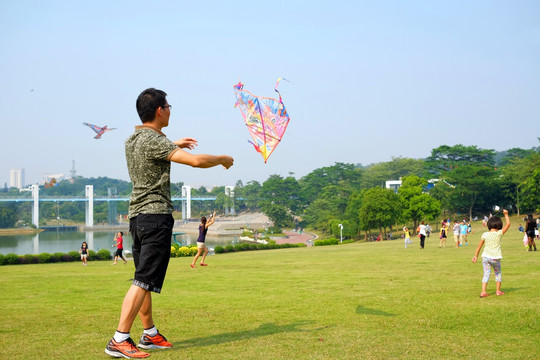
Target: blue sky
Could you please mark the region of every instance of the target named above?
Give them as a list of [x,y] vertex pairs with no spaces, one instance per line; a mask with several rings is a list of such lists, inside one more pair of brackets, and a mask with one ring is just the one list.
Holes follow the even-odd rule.
[[[194,186],[233,185],[238,181],[263,181],[273,174],[301,177],[318,168],[340,162],[368,165],[398,157],[425,158],[437,146],[462,144],[500,151],[515,147],[528,148],[539,145],[540,127],[540,1],[202,1],[37,1],[5,0],[0,3],[0,82],[0,118],[3,129],[0,144],[0,185],[9,182],[10,168],[25,168],[27,183],[37,183],[45,173],[69,173],[74,159],[79,176],[92,177],[105,176],[128,180],[123,144],[139,121],[134,104],[137,96],[144,88],[155,87],[166,91],[173,107],[170,124],[164,131],[172,141],[190,135],[200,142],[194,153],[229,154],[235,158],[235,165],[229,170],[218,168],[203,170],[173,164],[172,180]],[[285,137],[266,163],[247,141],[250,137],[238,109],[234,109],[233,85],[241,80],[248,91],[261,96],[274,96],[273,87],[278,77],[290,79],[279,87],[291,118]],[[97,140],[83,122],[119,128]]]

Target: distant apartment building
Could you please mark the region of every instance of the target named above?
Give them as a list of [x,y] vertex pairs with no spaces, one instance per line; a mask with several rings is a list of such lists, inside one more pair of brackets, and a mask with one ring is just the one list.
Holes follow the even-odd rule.
[[10,187],[19,189],[24,188],[25,184],[25,170],[23,169],[11,169],[10,172]]
[[395,192],[397,193],[397,191],[402,184],[402,182],[401,178],[398,180],[392,180],[386,181],[385,186],[387,189],[391,189]]

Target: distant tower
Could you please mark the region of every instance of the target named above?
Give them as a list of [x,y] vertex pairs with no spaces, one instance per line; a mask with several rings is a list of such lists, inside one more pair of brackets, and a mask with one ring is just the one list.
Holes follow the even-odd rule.
[[75,160],[72,160],[72,168],[70,172],[71,173],[71,177],[73,180],[76,176]]
[[25,170],[23,169],[11,169],[10,174],[10,187],[12,187],[20,189],[24,187],[25,185]]

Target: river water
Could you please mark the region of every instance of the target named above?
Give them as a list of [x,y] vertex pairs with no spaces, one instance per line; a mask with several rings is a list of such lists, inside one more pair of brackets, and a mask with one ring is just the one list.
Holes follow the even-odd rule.
[[[87,242],[90,250],[97,251],[101,249],[109,249],[113,254],[114,234],[118,231],[111,230],[109,231],[88,231],[84,232],[76,231],[46,231],[35,234],[13,235],[0,235],[0,254],[5,254],[14,253],[18,255],[49,253],[57,253],[55,252],[67,253],[70,251],[78,251],[83,241]],[[236,243],[237,238],[234,236],[213,236],[207,235],[206,242],[207,246],[212,248],[218,245],[223,246]],[[196,244],[197,234],[184,234],[175,237],[177,241],[182,244]],[[132,244],[132,237],[124,230],[124,249],[131,250]]]

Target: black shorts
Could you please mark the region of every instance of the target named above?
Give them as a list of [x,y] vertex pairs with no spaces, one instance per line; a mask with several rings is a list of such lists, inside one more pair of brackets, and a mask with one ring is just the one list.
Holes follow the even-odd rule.
[[115,253],[115,257],[116,256],[122,257],[123,255],[122,256],[123,249],[117,249]]
[[140,214],[130,220],[130,231],[133,241],[133,257],[135,265],[135,272],[133,284],[149,291],[160,293],[164,280],[170,258],[171,248],[171,239],[174,220],[171,214]]

